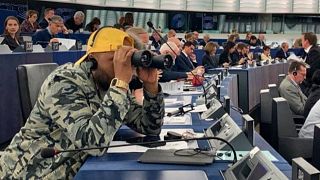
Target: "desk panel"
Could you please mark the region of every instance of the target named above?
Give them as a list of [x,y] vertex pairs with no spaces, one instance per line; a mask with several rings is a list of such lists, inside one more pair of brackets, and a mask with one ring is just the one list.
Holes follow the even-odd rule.
[[2,54],[0,57],[0,100],[1,98],[0,105],[0,128],[1,126],[0,135],[0,144],[10,139],[17,132],[18,132],[21,126],[21,115],[17,82],[16,72],[16,68],[18,65],[26,63],[26,59],[24,54],[8,55]]

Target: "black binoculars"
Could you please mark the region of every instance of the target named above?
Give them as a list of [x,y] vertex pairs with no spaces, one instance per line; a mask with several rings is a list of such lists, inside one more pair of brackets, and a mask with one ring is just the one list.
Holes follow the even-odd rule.
[[134,52],[134,53],[131,59],[132,66],[133,65],[137,67],[155,68],[160,69],[169,69],[172,67],[173,63],[173,59],[171,55],[153,55],[150,51],[146,50],[141,50]]

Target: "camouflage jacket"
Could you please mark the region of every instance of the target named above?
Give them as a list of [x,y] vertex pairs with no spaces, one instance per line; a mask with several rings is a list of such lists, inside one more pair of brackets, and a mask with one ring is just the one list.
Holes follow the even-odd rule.
[[153,95],[144,90],[144,99],[143,106],[137,104],[135,98],[115,87],[110,87],[104,96],[103,100],[98,97],[92,78],[90,78],[88,69],[84,62],[80,67],[70,63],[58,67],[54,72],[50,74],[41,87],[38,99],[25,125],[15,136],[0,158],[0,179],[72,179],[86,159],[88,155],[98,156],[103,154],[105,150],[96,150],[81,152],[74,152],[62,153],[52,158],[43,159],[40,155],[40,148],[53,147],[59,149],[73,149],[108,145],[112,140],[114,135],[123,123],[140,133],[156,135],[160,133],[164,114],[164,106],[163,95],[160,91],[157,95]]

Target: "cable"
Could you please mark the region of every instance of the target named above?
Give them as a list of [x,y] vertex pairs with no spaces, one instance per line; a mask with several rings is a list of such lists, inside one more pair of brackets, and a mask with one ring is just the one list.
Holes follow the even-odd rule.
[[237,158],[235,149],[234,148],[228,141],[218,137],[202,137],[198,138],[194,138],[178,139],[166,140],[162,141],[146,142],[142,142],[127,144],[111,145],[109,146],[93,147],[84,148],[74,149],[60,150],[49,147],[47,148],[42,148],[41,151],[41,157],[45,158],[49,158],[53,157],[58,154],[66,152],[74,152],[91,150],[100,149],[112,148],[117,147],[121,147],[137,145],[143,145],[162,144],[166,145],[164,144],[171,142],[189,141],[198,140],[206,140],[215,139],[221,141],[225,143],[230,147],[232,151],[234,156],[233,163],[234,165],[237,161]]

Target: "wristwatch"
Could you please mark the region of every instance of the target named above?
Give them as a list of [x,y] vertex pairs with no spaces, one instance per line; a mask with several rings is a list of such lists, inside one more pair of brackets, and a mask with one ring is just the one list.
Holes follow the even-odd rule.
[[114,87],[122,88],[128,90],[129,88],[128,82],[127,84],[126,82],[121,80],[117,78],[113,78],[111,82],[110,86],[116,86]]

